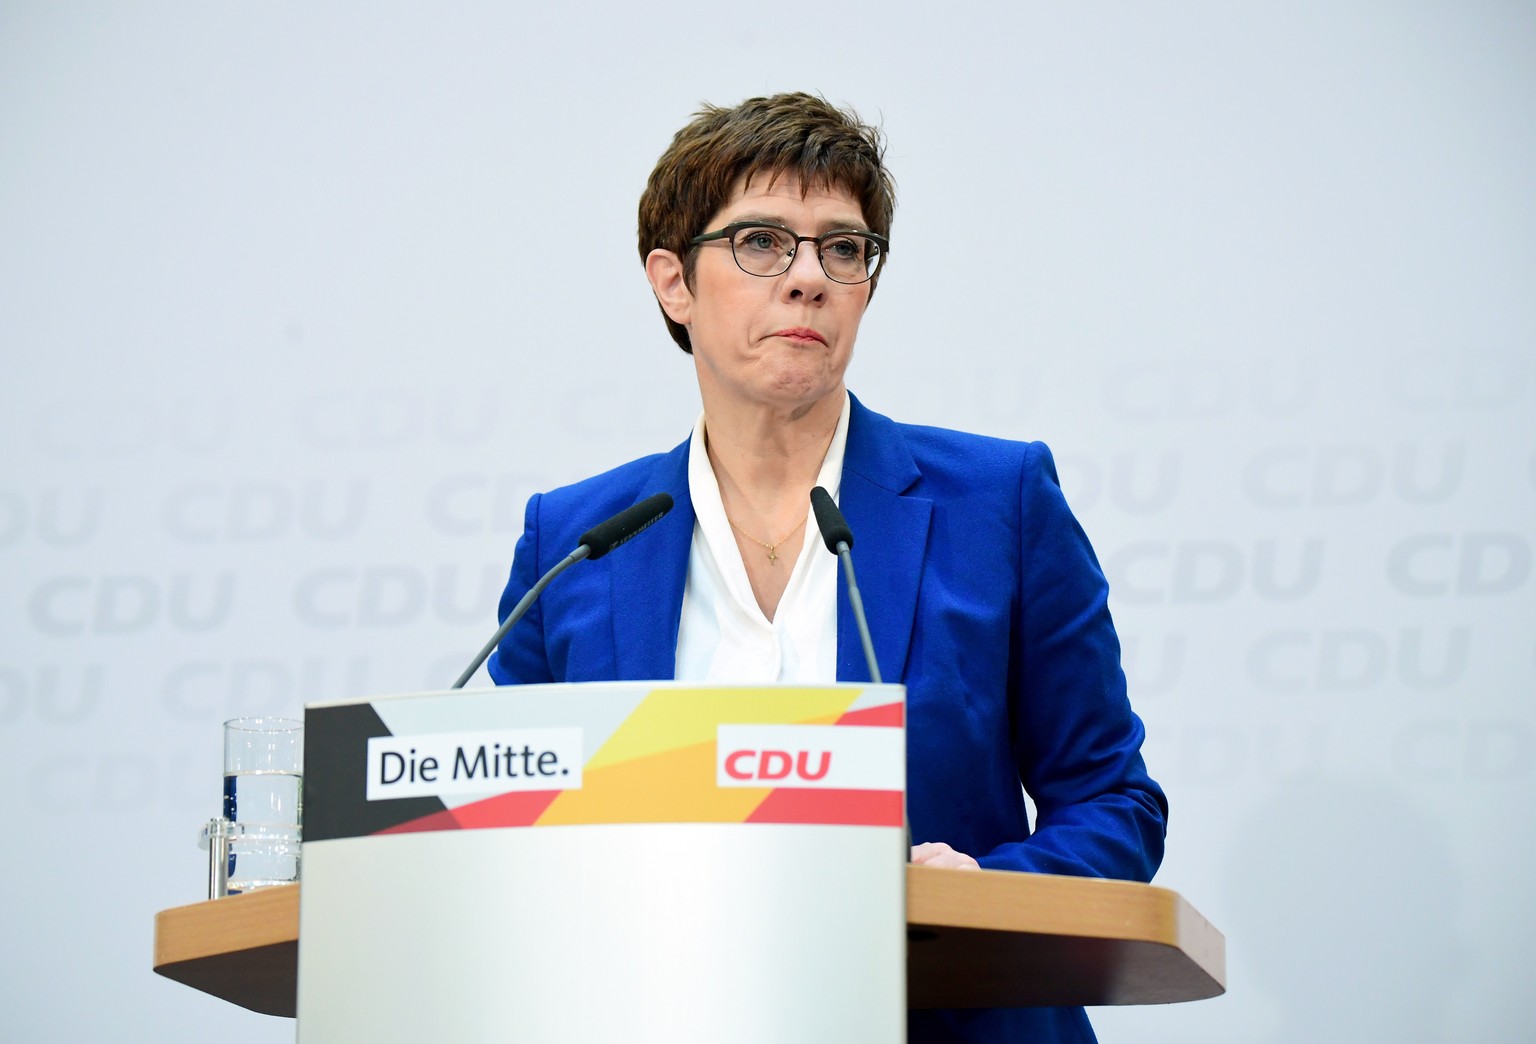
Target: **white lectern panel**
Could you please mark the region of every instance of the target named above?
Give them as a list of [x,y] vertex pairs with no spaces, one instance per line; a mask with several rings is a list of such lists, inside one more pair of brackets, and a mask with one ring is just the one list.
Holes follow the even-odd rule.
[[788,825],[664,824],[466,831],[322,842],[307,849],[301,923],[299,1038],[301,1042],[542,1041],[606,1042],[899,1041],[904,1039],[905,924],[901,837],[886,829]]

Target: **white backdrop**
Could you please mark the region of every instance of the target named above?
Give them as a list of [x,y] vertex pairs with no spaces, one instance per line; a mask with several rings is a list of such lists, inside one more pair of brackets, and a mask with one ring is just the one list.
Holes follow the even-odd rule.
[[1104,1041],[1511,1040],[1536,1036],[1526,954],[1536,929],[1536,836],[1525,800],[1536,743],[1536,514],[1536,10],[1514,2],[947,6],[564,5],[347,3],[10,3],[0,6],[0,778],[7,846],[0,868],[0,1036],[7,1040],[288,1041],[293,1024],[232,1009],[149,973],[152,914],[202,895],[195,828],[219,806],[220,720],[240,713],[299,712],[303,701],[446,685],[488,633],[527,494],[681,441],[698,409],[688,361],[668,341],[633,248],[635,201],[654,159],[698,104],[787,89],[815,89],[885,124],[900,192],[891,263],[865,323],[849,383],[867,404],[897,418],[1051,442],[1068,492],[1107,566],[1150,763],[1173,804],[1163,884],[1182,891],[1229,935],[1231,994],[1212,1003],[1094,1013]]

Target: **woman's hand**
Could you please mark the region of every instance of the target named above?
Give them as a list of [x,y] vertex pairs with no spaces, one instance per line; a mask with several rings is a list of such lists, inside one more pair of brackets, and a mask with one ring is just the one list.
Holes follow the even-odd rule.
[[911,853],[911,863],[915,865],[924,865],[941,868],[973,870],[980,869],[978,862],[967,854],[954,850],[948,844],[940,842],[926,842],[913,846]]

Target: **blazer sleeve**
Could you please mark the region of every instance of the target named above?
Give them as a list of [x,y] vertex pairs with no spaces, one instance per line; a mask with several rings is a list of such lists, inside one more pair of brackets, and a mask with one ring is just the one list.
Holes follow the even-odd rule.
[[1049,449],[1037,442],[1027,449],[1020,484],[1020,563],[1009,677],[1011,744],[1020,779],[1037,807],[1036,831],[1024,840],[1006,843],[978,858],[983,867],[1149,881],[1162,859],[1167,813],[1164,791],[1149,777],[1140,751],[1145,729],[1129,705],[1118,640],[1108,607],[1108,584],[1085,534],[1066,504]]
[[[554,682],[545,646],[544,621],[540,605],[536,602],[501,642],[488,659],[487,671],[497,685]],[[498,618],[503,623],[517,603],[534,585],[542,572],[539,562],[539,527],[542,493],[531,497],[526,507],[524,529],[516,545],[510,578],[499,603]]]

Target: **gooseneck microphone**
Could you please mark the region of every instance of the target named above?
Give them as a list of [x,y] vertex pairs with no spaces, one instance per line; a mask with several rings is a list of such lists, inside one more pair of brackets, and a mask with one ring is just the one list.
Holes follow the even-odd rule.
[[828,492],[818,485],[809,493],[817,524],[827,548],[841,560],[845,571],[850,602],[872,681],[876,684],[882,684],[882,679],[876,659],[867,620],[855,577],[851,553],[853,536],[848,523]]
[[[671,495],[663,492],[652,495],[591,528],[579,538],[579,546],[571,555],[577,559],[584,557],[596,560],[614,550],[657,522],[671,510],[674,502]],[[585,555],[580,553],[583,547],[591,549]]]
[[576,548],[541,577],[516,605],[497,631],[450,688],[458,689],[464,686],[554,578],[572,565],[584,559],[598,559],[619,547],[661,519],[673,506],[673,499],[668,493],[657,493],[596,525],[582,535]]

